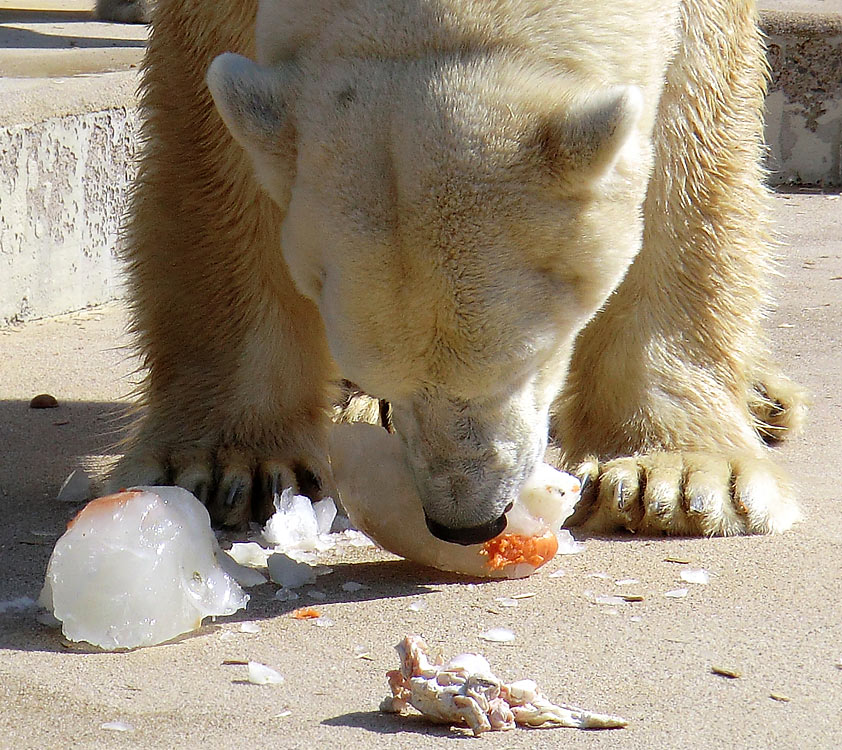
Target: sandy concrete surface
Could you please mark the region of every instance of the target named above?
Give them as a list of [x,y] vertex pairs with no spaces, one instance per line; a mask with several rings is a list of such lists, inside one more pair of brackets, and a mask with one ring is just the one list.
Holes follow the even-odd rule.
[[[124,312],[116,305],[0,331],[0,570],[0,748],[413,748],[454,747],[663,749],[694,748],[837,748],[842,746],[842,522],[840,496],[842,396],[840,301],[842,290],[842,197],[794,194],[774,198],[785,244],[778,303],[767,322],[785,370],[812,390],[814,405],[807,434],[775,451],[800,484],[806,520],[783,536],[728,539],[588,538],[583,553],[556,559],[530,580],[472,584],[370,550],[328,560],[334,571],[317,582],[326,599],[315,603],[335,624],[324,628],[288,617],[292,605],[275,601],[273,584],[253,589],[249,611],[208,624],[200,633],[175,643],[128,653],[102,653],[69,646],[56,631],[39,624],[27,599],[37,596],[51,547],[76,508],[54,500],[61,481],[86,456],[108,458],[131,383],[132,363],[123,347]],[[481,649],[504,680],[531,676],[554,699],[627,717],[629,728],[614,731],[520,730],[473,740],[462,731],[377,713],[386,688],[384,672],[397,666],[393,646],[406,633],[420,633],[443,655]],[[230,660],[257,660],[277,668],[287,679],[281,687],[245,684],[245,667],[223,665]],[[686,584],[687,598],[670,599],[664,593],[680,587],[681,564],[664,561],[675,555],[711,572],[708,586]],[[477,634],[499,624],[518,635],[512,646],[482,643]],[[613,606],[592,604],[587,594],[641,593],[644,601]],[[29,410],[30,397],[49,391],[62,403],[56,410]],[[513,609],[500,607],[496,597],[533,593]],[[106,721],[126,721],[132,731],[120,732],[100,728]],[[739,670],[738,680],[712,674],[712,666]],[[243,619],[259,623],[259,634],[239,632]],[[369,587],[349,594],[341,586],[353,580]],[[365,646],[371,658],[355,658],[354,647]],[[638,585],[617,586],[622,578],[638,578]]]

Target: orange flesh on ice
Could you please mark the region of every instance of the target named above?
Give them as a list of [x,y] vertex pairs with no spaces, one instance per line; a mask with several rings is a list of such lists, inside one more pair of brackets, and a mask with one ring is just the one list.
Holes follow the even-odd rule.
[[67,529],[70,529],[79,518],[90,511],[92,512],[118,509],[126,504],[136,497],[144,493],[138,490],[123,491],[113,494],[97,498],[91,501],[74,516],[67,524]]
[[515,564],[526,563],[537,568],[553,558],[558,549],[558,542],[554,533],[548,532],[541,536],[534,537],[512,534],[502,534],[484,543],[481,553],[489,557],[485,565],[491,570],[499,570],[507,566]]
[[298,620],[313,619],[319,618],[321,616],[318,610],[314,608],[306,608],[297,609],[292,612],[291,617]]

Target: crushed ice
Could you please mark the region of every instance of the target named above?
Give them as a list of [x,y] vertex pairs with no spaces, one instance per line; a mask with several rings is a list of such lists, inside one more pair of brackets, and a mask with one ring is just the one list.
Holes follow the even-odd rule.
[[703,585],[709,584],[710,579],[710,575],[708,571],[698,568],[688,568],[681,571],[680,576],[681,580],[688,583]]
[[129,732],[134,731],[134,727],[129,723],[122,721],[109,721],[101,724],[100,729],[119,732]]
[[515,633],[510,629],[502,627],[494,627],[479,633],[479,638],[487,642],[500,643],[510,643],[514,641],[516,637]]
[[558,544],[558,549],[557,554],[564,555],[569,555],[581,553],[585,548],[585,544],[575,540],[569,530],[562,529],[556,533]]
[[284,678],[279,672],[272,668],[259,662],[249,661],[247,666],[248,668],[248,682],[253,684],[262,685],[277,685],[284,683]]

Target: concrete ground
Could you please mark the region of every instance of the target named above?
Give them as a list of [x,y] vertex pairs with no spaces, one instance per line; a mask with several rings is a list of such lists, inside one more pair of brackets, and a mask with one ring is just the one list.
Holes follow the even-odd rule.
[[[335,624],[325,629],[288,617],[291,605],[276,601],[272,584],[253,589],[248,612],[207,624],[198,634],[178,642],[128,653],[99,653],[68,645],[57,632],[37,623],[30,600],[37,596],[51,548],[77,507],[55,501],[60,483],[84,456],[108,457],[132,378],[123,332],[124,314],[118,304],[0,331],[0,570],[0,746],[10,748],[369,748],[473,747],[466,733],[377,712],[386,688],[385,671],[397,666],[393,645],[407,633],[420,633],[443,655],[481,649],[502,678],[532,677],[551,698],[627,717],[629,728],[611,731],[523,730],[483,736],[482,747],[652,749],[713,748],[828,750],[842,746],[842,518],[840,500],[842,394],[840,300],[842,293],[842,198],[831,194],[776,195],[774,205],[784,242],[778,300],[767,323],[785,370],[812,391],[814,404],[806,434],[774,452],[799,483],[806,520],[784,536],[729,539],[586,538],[584,553],[556,559],[529,580],[471,584],[370,550],[332,559],[333,573],[317,581],[327,600],[312,600]],[[224,661],[253,659],[276,667],[287,679],[281,687],[245,684],[245,667],[224,665]],[[672,556],[711,571],[709,585],[685,584],[689,595],[675,600],[663,594],[682,585]],[[639,593],[644,601],[613,606],[591,603],[587,593]],[[481,642],[478,633],[497,625],[511,628],[518,638],[509,646]],[[31,396],[49,391],[61,401],[57,409],[38,411],[27,408]],[[531,592],[516,608],[501,608],[495,598]],[[737,680],[713,674],[712,666],[740,671]],[[243,619],[259,623],[256,635],[238,631]],[[102,729],[110,720],[128,723],[130,732]],[[341,586],[351,580],[370,587],[350,594]],[[365,646],[371,658],[355,658],[355,646]],[[638,578],[637,585],[617,586],[622,578]]]

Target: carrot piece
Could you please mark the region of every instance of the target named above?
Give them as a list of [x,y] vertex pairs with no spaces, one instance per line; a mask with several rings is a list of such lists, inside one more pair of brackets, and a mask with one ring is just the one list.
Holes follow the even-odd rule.
[[321,615],[317,609],[310,607],[305,607],[294,610],[291,614],[291,618],[299,620],[315,619],[320,617]]
[[515,534],[502,534],[488,541],[483,545],[482,553],[489,558],[485,565],[491,570],[499,570],[513,564],[527,563],[537,568],[551,559],[556,553],[558,549],[558,544],[555,534],[550,531],[540,537],[531,537]]

